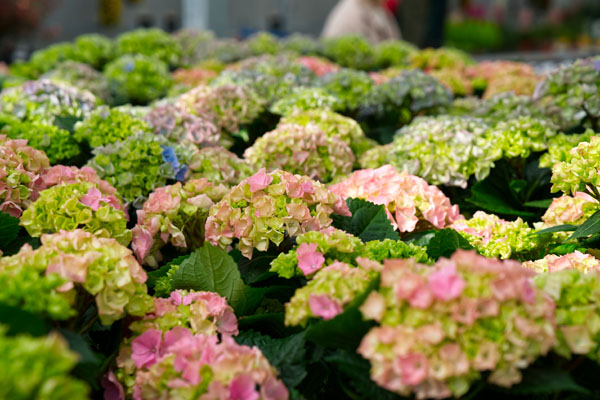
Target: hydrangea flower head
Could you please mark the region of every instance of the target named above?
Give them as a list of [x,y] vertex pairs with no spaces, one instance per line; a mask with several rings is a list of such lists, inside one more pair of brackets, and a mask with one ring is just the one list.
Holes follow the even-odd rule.
[[578,251],[573,251],[575,252],[560,256],[549,254],[542,259],[534,261],[528,261],[523,263],[524,267],[532,269],[539,273],[546,272],[554,273],[555,272],[567,269],[574,269],[586,273],[590,271],[596,271],[600,270],[600,261],[591,255],[582,253]]
[[426,181],[416,176],[411,175],[404,171],[399,174],[390,164],[376,169],[365,169],[356,171],[345,180],[330,187],[331,191],[345,198],[361,198],[376,204],[386,205],[386,211],[391,222],[400,232],[411,232],[417,229],[417,225],[421,222],[421,227],[430,226],[438,229],[442,229],[462,217],[459,212],[458,206],[453,206],[443,192],[433,185],[428,185]]
[[386,260],[382,267],[380,288],[370,294],[361,307],[362,316],[378,323],[363,339],[357,351],[371,363],[371,377],[379,386],[404,396],[414,394],[419,398],[443,398],[453,396],[459,397],[468,391],[471,384],[480,378],[483,373],[489,372],[488,382],[508,387],[521,381],[521,370],[549,351],[555,343],[553,320],[555,304],[530,281],[535,272],[522,267],[518,262],[487,259],[472,252],[459,250],[449,259],[441,259],[432,267],[418,264],[413,260]]
[[[46,311],[55,318],[64,319],[71,316],[74,312],[79,296],[92,295],[95,300],[100,320],[103,324],[108,325],[121,318],[127,313],[136,316],[142,316],[152,308],[152,301],[148,294],[144,283],[147,277],[145,272],[135,259],[131,251],[113,239],[100,238],[79,229],[72,231],[63,231],[53,234],[44,234],[41,238],[42,245],[34,251],[29,245],[23,246],[15,256],[0,258],[0,275],[21,276],[28,271],[39,276],[45,275],[49,285],[49,276],[60,285],[46,286],[47,293],[41,295],[52,295],[53,302],[41,305],[37,298],[30,304],[25,303],[24,308],[37,311]],[[21,282],[14,280],[15,285],[23,285],[21,294],[12,300],[13,304],[26,299],[28,282]],[[53,315],[53,307],[60,305],[65,300],[70,307],[63,315]]]
[[504,157],[509,158],[519,157],[524,158],[528,158],[531,152],[539,152],[545,150],[548,145],[548,140],[557,134],[555,127],[549,120],[524,116],[517,118],[501,121],[492,128],[494,132],[491,136],[498,137],[498,140],[502,142]]
[[552,192],[562,191],[568,194],[573,194],[584,191],[591,194],[595,195],[596,199],[600,201],[600,196],[596,195],[597,191],[596,187],[600,187],[600,174],[598,174],[598,162],[600,159],[600,136],[592,136],[589,142],[582,142],[569,151],[569,155],[565,161],[557,163],[552,167],[552,175],[551,182],[553,183]]
[[225,195],[230,190],[226,186],[212,183],[202,177],[201,179],[190,180],[184,185],[179,182],[173,185],[158,188],[153,191],[140,210],[137,210],[137,225],[132,229],[133,239],[132,247],[139,261],[154,266],[162,259],[159,249],[169,242],[176,248],[183,250],[188,249],[192,250],[202,246],[204,242],[204,228],[209,209]]
[[206,119],[200,118],[174,105],[158,106],[148,113],[144,118],[156,134],[164,136],[171,141],[177,142],[185,140],[190,141],[196,144],[205,146],[218,145],[220,140],[220,135],[215,125]]
[[89,114],[87,118],[82,121],[78,122],[75,126],[74,138],[79,142],[85,142],[92,148],[99,147],[108,144],[122,141],[133,135],[151,131],[149,126],[144,120],[117,108],[111,108],[104,106],[99,107]]
[[334,136],[329,136],[315,125],[308,125],[280,124],[276,129],[258,138],[254,144],[245,151],[244,156],[252,164],[259,168],[264,167],[270,170],[283,169],[292,173],[304,175],[322,182],[329,182],[339,176],[349,173],[352,169],[355,159],[351,149],[345,142]]
[[42,75],[40,79],[48,79],[52,81],[63,82],[83,90],[87,90],[103,102],[109,102],[111,99],[106,78],[99,72],[87,64],[71,60],[67,60],[59,64],[53,69]]
[[255,172],[255,169],[245,160],[240,158],[235,154],[220,146],[204,147],[192,155],[189,162],[190,178],[193,179],[205,178],[214,183],[223,184],[229,186],[235,186]]
[[559,133],[548,140],[547,152],[542,155],[539,162],[540,166],[546,168],[552,168],[556,163],[566,161],[571,158],[570,157],[569,151],[580,143],[583,142],[589,142],[591,138],[595,133],[592,129],[587,129],[584,133],[578,134],[572,134],[568,135],[563,133]]
[[15,140],[9,139],[4,135],[0,135],[0,211],[16,217],[19,217],[24,209],[39,196],[39,192],[45,188],[46,186],[41,176],[45,168],[49,167],[49,161],[44,152],[40,151],[28,146],[26,140]]
[[542,217],[543,225],[548,227],[566,224],[580,225],[595,213],[600,207],[600,203],[589,195],[583,192],[578,192],[573,196],[565,195],[553,199],[551,204],[545,213]]
[[278,170],[268,173],[263,169],[233,188],[227,195],[210,209],[209,216],[206,225],[206,241],[223,248],[231,245],[234,239],[239,239],[238,248],[246,258],[251,258],[254,248],[265,252],[271,243],[278,245],[288,236],[295,236],[308,231],[319,230],[328,227],[332,222],[330,215],[335,212],[342,215],[350,215],[347,206],[341,198],[327,190],[323,185],[304,176],[295,175],[285,171]]

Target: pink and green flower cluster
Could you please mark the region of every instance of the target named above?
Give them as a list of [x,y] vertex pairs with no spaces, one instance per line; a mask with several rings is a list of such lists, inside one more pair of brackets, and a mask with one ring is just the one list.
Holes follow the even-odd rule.
[[46,187],[41,176],[45,169],[49,167],[49,161],[44,152],[35,149],[27,145],[27,140],[13,140],[9,139],[4,135],[0,135],[0,211],[16,217],[19,217],[25,208],[39,196],[39,192]]
[[469,251],[458,250],[450,259],[440,259],[433,267],[418,264],[413,260],[385,260],[382,271],[380,289],[372,292],[360,308],[364,318],[376,321],[379,325],[371,329],[363,339],[357,351],[371,363],[371,378],[380,386],[404,396],[415,394],[417,398],[434,398],[459,397],[468,391],[472,383],[481,378],[483,373],[489,372],[488,381],[498,385],[509,387],[521,381],[521,371],[551,349],[555,342],[553,318],[555,304],[530,280],[536,273],[521,266],[518,262],[488,259]]
[[355,159],[351,149],[345,142],[334,136],[329,136],[315,125],[309,124],[304,126],[292,124],[280,124],[276,129],[258,138],[254,144],[245,151],[244,156],[250,163],[259,168],[264,167],[268,170],[282,169],[295,174],[305,175],[311,178],[326,183],[351,172]]
[[154,190],[146,201],[141,209],[137,211],[137,225],[132,229],[133,239],[132,247],[138,259],[142,263],[157,266],[162,257],[159,250],[168,243],[180,250],[193,250],[201,246],[204,242],[204,229],[209,210],[216,202],[220,201],[229,190],[227,186],[210,183],[207,179],[202,178],[188,181],[184,186],[179,182],[173,185],[160,187]]
[[289,326],[305,325],[312,318],[320,318],[324,320],[330,320],[343,312],[345,307],[352,303],[354,299],[364,294],[378,275],[377,269],[372,268],[373,264],[378,267],[378,263],[367,259],[358,257],[357,262],[360,267],[353,267],[345,263],[337,261],[319,270],[314,275],[307,285],[297,290],[288,303],[285,304],[285,324]]
[[266,251],[271,243],[278,245],[288,236],[296,236],[305,232],[327,228],[332,222],[330,215],[335,212],[341,215],[350,215],[349,210],[343,199],[327,190],[325,186],[306,177],[279,170],[268,173],[263,169],[233,188],[222,200],[211,208],[206,225],[206,240],[222,248],[232,245],[234,239],[239,239],[238,248],[246,258],[251,258],[255,248],[261,251]]
[[559,133],[548,140],[548,147],[547,152],[542,155],[539,162],[540,166],[546,168],[552,168],[556,163],[566,161],[570,158],[569,151],[580,143],[583,142],[589,142],[591,138],[595,133],[592,129],[587,129],[584,133],[578,134],[569,134]]
[[191,156],[189,164],[190,178],[193,179],[205,178],[214,183],[223,184],[229,186],[234,186],[253,174],[256,170],[245,160],[240,158],[235,154],[220,146],[204,147]]
[[345,180],[330,187],[331,191],[345,198],[361,198],[376,204],[385,205],[387,214],[393,226],[401,232],[408,232],[427,229],[431,227],[442,229],[461,218],[458,206],[452,204],[442,191],[435,186],[429,184],[423,179],[409,174],[405,171],[399,173],[389,164],[376,169],[365,169],[356,171]]
[[[42,287],[49,291],[45,293],[35,293],[35,297],[28,296],[30,282],[17,279],[7,281],[14,297],[9,303],[17,304],[25,301],[24,308],[32,311],[45,312],[57,319],[67,319],[75,314],[75,306],[79,307],[89,296],[93,297],[98,310],[99,320],[107,326],[128,314],[136,316],[143,316],[153,307],[152,300],[147,291],[145,283],[147,276],[145,272],[135,259],[131,251],[113,239],[99,238],[85,231],[78,229],[72,232],[64,231],[53,234],[44,234],[41,238],[42,246],[34,250],[27,244],[14,256],[0,258],[0,276],[13,276],[23,278],[30,276],[45,277]],[[44,297],[53,301],[47,303],[39,303]],[[65,309],[66,303],[71,307]]]
[[[288,400],[289,396],[286,386],[277,378],[277,373],[258,348],[237,344],[231,336],[223,335],[220,341],[216,335],[195,334],[186,327],[178,326],[166,332],[150,328],[131,342],[131,354],[121,354],[117,362],[123,366],[116,374],[124,380],[128,395],[138,400],[146,399],[169,398],[192,400],[231,399],[254,400]],[[119,385],[114,375],[108,377],[112,382],[114,399],[123,399],[126,391]]]
[[543,222],[542,227],[549,227],[566,224],[580,225],[600,209],[600,203],[589,195],[583,192],[576,192],[574,196],[566,195],[553,199],[551,204],[545,213],[542,217]]
[[523,267],[531,269],[539,273],[547,272],[552,273],[567,269],[576,270],[585,273],[587,273],[591,271],[600,270],[600,261],[591,255],[582,253],[579,251],[573,251],[575,252],[560,256],[549,254],[541,259],[533,261],[527,261],[523,263]]
[[79,183],[62,184],[51,187],[40,192],[40,197],[25,210],[21,218],[21,223],[32,237],[38,237],[45,233],[55,233],[63,230],[70,231],[77,229],[82,229],[99,237],[116,239],[122,245],[127,246],[131,241],[131,232],[127,228],[127,216],[120,201],[115,195],[103,193],[94,183],[83,182]]
[[220,140],[220,135],[215,125],[208,120],[196,116],[183,109],[171,104],[159,106],[150,111],[144,118],[156,134],[164,136],[171,141],[178,142],[186,140],[201,146],[207,146],[218,145]]
[[482,211],[477,211],[471,219],[462,219],[453,223],[450,227],[458,232],[481,254],[487,257],[506,259],[511,258],[517,258],[535,251],[546,241],[547,237],[544,235],[532,235],[535,231],[525,222],[520,217],[513,221],[506,221],[493,214],[488,214]]

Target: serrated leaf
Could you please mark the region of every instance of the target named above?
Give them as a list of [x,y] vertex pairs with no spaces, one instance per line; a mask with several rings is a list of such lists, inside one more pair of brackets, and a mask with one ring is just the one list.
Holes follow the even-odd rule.
[[301,332],[285,338],[275,338],[252,331],[240,333],[235,339],[237,343],[250,346],[257,346],[269,361],[269,363],[277,369],[281,378],[288,388],[293,388],[299,385],[307,375],[306,366],[306,346],[304,337],[305,333]]
[[208,291],[215,292],[226,298],[229,304],[237,312],[244,309],[249,298],[248,290],[242,279],[236,264],[232,257],[223,250],[209,243],[205,243],[202,247],[193,252],[187,259],[183,261],[173,276],[173,287],[176,289],[184,289],[200,291]]
[[365,200],[361,199],[350,198],[345,200],[353,216],[347,217],[337,215],[333,215],[334,226],[358,237],[365,242],[373,240],[381,240],[388,239],[399,240],[399,236],[393,227],[387,216],[383,205],[376,205]]
[[325,347],[349,349],[351,350],[356,349],[363,337],[370,328],[372,324],[363,320],[362,315],[357,307],[352,307],[330,320],[317,322],[309,326],[306,331],[306,339],[314,343]]
[[534,217],[539,214],[519,209],[520,206],[517,201],[507,195],[506,190],[503,190],[496,185],[492,180],[488,178],[475,184],[471,190],[471,197],[465,200],[466,201],[479,207],[486,211],[501,214],[523,217]]
[[8,214],[0,212],[0,249],[5,250],[8,246],[18,235],[20,228],[19,223],[19,219]]
[[568,239],[575,239],[589,236],[600,232],[600,211],[597,211],[587,220],[580,226],[575,231]]
[[438,231],[429,242],[427,246],[427,252],[430,257],[436,260],[441,257],[450,257],[456,250],[460,249],[469,250],[473,248],[466,239],[461,236],[458,232],[452,229],[443,229]]

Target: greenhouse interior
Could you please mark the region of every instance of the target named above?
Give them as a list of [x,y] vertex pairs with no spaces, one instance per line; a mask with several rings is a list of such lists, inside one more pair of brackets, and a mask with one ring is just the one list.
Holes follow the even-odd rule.
[[0,0],[0,400],[288,400],[513,399],[560,400],[600,399],[600,1],[591,0]]

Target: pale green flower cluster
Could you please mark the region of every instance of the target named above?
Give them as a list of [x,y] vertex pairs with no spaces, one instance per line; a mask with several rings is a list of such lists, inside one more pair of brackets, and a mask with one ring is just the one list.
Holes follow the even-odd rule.
[[111,99],[107,81],[104,76],[89,65],[76,61],[68,60],[59,64],[53,69],[42,75],[40,79],[48,79],[53,81],[64,82],[80,89],[89,91],[104,102],[109,102]]
[[69,375],[77,363],[78,357],[76,353],[70,350],[66,341],[58,333],[52,333],[45,337],[32,337],[28,335],[6,336],[6,328],[0,326],[0,374],[0,398],[4,399],[19,400],[37,399],[44,400],[59,400],[63,399],[80,400],[89,399],[89,389],[85,383]]
[[121,141],[136,133],[151,132],[150,126],[143,120],[132,115],[132,114],[119,109],[103,106],[97,108],[92,112],[82,121],[76,123],[73,137],[79,142],[85,142],[92,148],[100,147],[107,144]]
[[556,192],[561,191],[568,194],[574,194],[578,192],[586,192],[590,194],[600,201],[600,196],[597,188],[600,187],[600,174],[597,172],[600,164],[600,136],[594,136],[590,138],[590,142],[583,142],[579,144],[574,148],[570,150],[566,160],[555,164],[552,169],[552,175],[551,182],[553,183],[552,192]]
[[492,129],[494,132],[490,135],[497,138],[502,142],[503,154],[504,158],[527,158],[533,152],[540,152],[546,150],[548,145],[548,140],[557,134],[555,126],[548,120],[524,116],[498,122]]
[[400,171],[405,170],[411,174],[419,176],[431,184],[438,185],[458,186],[465,188],[470,177],[474,175],[479,180],[486,178],[495,161],[502,157],[502,145],[489,129],[488,125],[482,120],[476,118],[452,116],[439,116],[437,117],[418,117],[411,124],[404,127],[397,132],[392,143],[369,150],[361,157],[360,162],[362,168],[377,168],[386,164],[390,164]]
[[520,258],[540,248],[544,243],[546,239],[546,235],[532,235],[535,231],[525,222],[519,218],[514,221],[506,221],[493,214],[488,214],[482,211],[477,211],[471,219],[458,220],[450,226],[457,231],[481,254],[487,257],[504,259],[513,258]]
[[[131,251],[113,239],[99,238],[80,229],[73,231],[63,231],[53,234],[44,234],[41,238],[42,246],[34,250],[27,244],[14,256],[0,258],[0,276],[14,277],[14,279],[2,279],[11,285],[13,297],[8,302],[32,311],[47,312],[52,318],[65,319],[75,314],[75,307],[82,304],[86,296],[93,295],[98,311],[99,320],[107,326],[128,314],[136,316],[144,316],[153,306],[152,298],[147,294],[145,282],[148,276],[137,262]],[[33,287],[47,290],[33,296],[29,289]],[[25,279],[36,275],[45,279],[35,278],[39,285],[35,285]],[[53,300],[49,303],[40,303],[40,300]],[[65,301],[70,307],[65,309]]]
[[205,178],[212,182],[226,185],[231,187],[236,185],[253,174],[256,170],[245,160],[240,158],[235,154],[220,146],[204,147],[193,154],[189,160],[190,179],[194,179]]
[[252,146],[246,149],[244,156],[256,169],[264,167],[268,170],[282,169],[295,174],[305,175],[313,179],[326,183],[333,181],[337,177],[350,173],[356,159],[349,146],[343,141],[335,136],[329,136],[315,125],[279,124],[276,129],[258,138]]
[[327,91],[321,88],[305,87],[300,87],[294,89],[291,93],[283,97],[277,101],[270,107],[270,111],[275,114],[286,116],[296,112],[305,111],[316,109],[332,110],[336,110],[340,108],[338,99],[327,92]]
[[589,142],[591,138],[595,133],[592,129],[587,129],[584,133],[578,134],[569,134],[559,133],[548,140],[548,145],[547,152],[540,157],[539,164],[541,167],[552,168],[556,163],[566,161],[570,158],[569,152],[572,148],[577,146],[580,142]]

